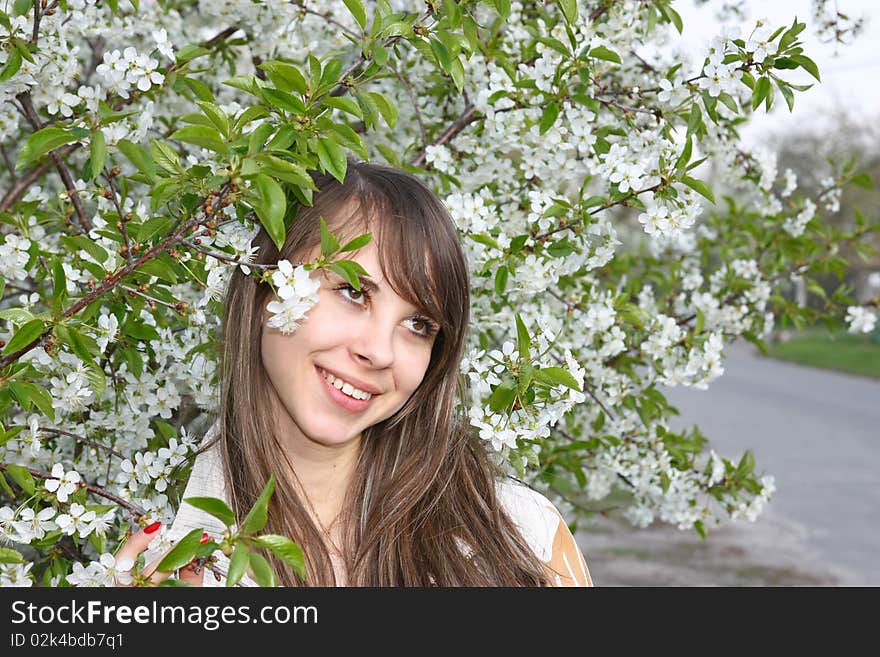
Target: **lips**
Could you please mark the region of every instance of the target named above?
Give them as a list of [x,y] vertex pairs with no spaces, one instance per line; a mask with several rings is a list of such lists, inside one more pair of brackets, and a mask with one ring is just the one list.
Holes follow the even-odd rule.
[[316,366],[319,371],[322,370],[345,382],[346,382],[359,389],[372,395],[377,395],[382,394],[382,391],[375,387],[356,378],[351,377],[328,368],[320,366]]
[[336,389],[326,378],[320,368],[316,366],[315,370],[326,393],[331,401],[336,405],[350,412],[361,412],[368,408],[372,401],[375,397],[365,400],[356,399],[347,395],[340,390]]

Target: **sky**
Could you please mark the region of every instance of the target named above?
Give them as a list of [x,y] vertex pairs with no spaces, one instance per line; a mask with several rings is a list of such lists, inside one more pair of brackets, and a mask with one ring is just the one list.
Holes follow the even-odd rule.
[[[851,44],[837,46],[820,42],[812,30],[811,0],[746,0],[747,22],[741,24],[741,37],[746,38],[757,19],[767,18],[772,27],[789,26],[795,16],[808,27],[800,35],[806,54],[817,63],[822,81],[805,92],[796,92],[794,112],[790,113],[786,104],[779,94],[770,113],[758,112],[742,134],[744,142],[754,144],[769,138],[778,138],[793,128],[802,129],[806,124],[820,131],[843,112],[857,123],[873,125],[880,117],[880,0],[837,0],[839,10],[851,16],[865,16],[866,24],[861,34]],[[683,18],[684,30],[681,38],[695,54],[705,52],[709,40],[720,32],[720,24],[715,14],[721,0],[711,0],[705,5],[696,8],[691,0],[680,0],[673,5]],[[816,82],[805,72],[799,69],[795,71],[783,71],[785,79],[797,84]]]

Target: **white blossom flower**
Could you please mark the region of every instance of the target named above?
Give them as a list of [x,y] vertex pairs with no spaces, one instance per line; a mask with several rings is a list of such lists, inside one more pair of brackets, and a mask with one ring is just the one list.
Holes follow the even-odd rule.
[[96,512],[89,510],[87,512],[85,507],[77,502],[70,505],[69,513],[59,514],[56,520],[58,527],[67,535],[72,535],[77,532],[80,538],[85,538],[91,531],[92,522],[96,519]]
[[34,583],[29,571],[33,567],[34,563],[0,563],[0,587],[31,587]]
[[51,471],[52,478],[45,481],[45,488],[50,492],[54,492],[59,502],[66,503],[69,496],[75,492],[81,480],[79,473],[74,470],[65,472],[62,464],[56,462]]
[[849,306],[845,320],[849,325],[848,332],[853,333],[870,333],[874,330],[877,320],[877,316],[875,312],[863,307],[857,306]]
[[122,557],[116,557],[109,553],[104,553],[100,555],[99,563],[104,569],[102,574],[106,579],[106,586],[114,586],[121,585],[126,586],[132,584],[133,578],[131,571],[134,566],[134,560],[130,557],[126,556]]
[[46,507],[35,513],[34,508],[24,507],[18,515],[18,519],[11,523],[18,535],[18,541],[24,543],[29,543],[35,540],[41,540],[48,532],[58,528],[57,524],[53,520],[56,514],[54,507]]
[[174,60],[175,58],[173,46],[168,39],[167,29],[162,28],[161,29],[152,33],[152,37],[156,42],[156,46],[160,53],[169,59]]

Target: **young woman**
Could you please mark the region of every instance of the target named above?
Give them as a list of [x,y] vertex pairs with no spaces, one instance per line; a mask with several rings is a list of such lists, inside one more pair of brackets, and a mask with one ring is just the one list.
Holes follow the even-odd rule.
[[[546,498],[493,468],[481,440],[455,408],[456,396],[463,393],[459,369],[468,330],[469,288],[467,265],[454,224],[438,197],[413,176],[387,167],[350,161],[344,184],[328,176],[317,176],[313,206],[300,208],[280,253],[263,230],[255,239],[260,263],[313,261],[320,253],[320,217],[342,242],[367,231],[374,237],[364,248],[345,255],[368,271],[359,292],[343,277],[324,269],[311,272],[320,281],[319,300],[294,333],[283,333],[269,325],[267,305],[276,298],[270,287],[236,269],[228,288],[222,334],[220,414],[196,460],[183,497],[210,496],[226,499],[241,520],[273,473],[277,481],[265,531],[288,536],[303,548],[307,569],[305,582],[279,559],[270,559],[283,586],[592,586],[586,562],[558,511]],[[201,526],[216,536],[224,529],[214,517],[183,503],[169,533],[174,540]],[[133,535],[120,554],[136,557],[159,533],[155,524]],[[180,578],[197,585],[218,585],[214,576],[183,569]],[[154,582],[168,576],[155,572]]]

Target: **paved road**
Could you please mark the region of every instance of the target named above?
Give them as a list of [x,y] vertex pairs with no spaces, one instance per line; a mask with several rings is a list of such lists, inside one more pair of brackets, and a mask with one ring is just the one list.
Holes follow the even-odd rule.
[[693,534],[662,525],[639,531],[602,519],[587,527],[578,537],[589,559],[596,584],[633,585],[880,585],[880,382],[762,358],[748,343],[727,348],[725,374],[706,391],[678,387],[664,391],[681,412],[673,426],[699,425],[718,454],[737,459],[745,448],[754,451],[758,472],[775,475],[777,490],[767,510],[754,524],[743,520],[715,530],[704,544]]

